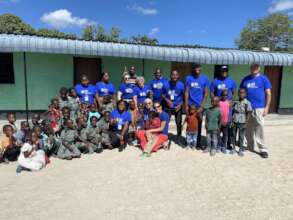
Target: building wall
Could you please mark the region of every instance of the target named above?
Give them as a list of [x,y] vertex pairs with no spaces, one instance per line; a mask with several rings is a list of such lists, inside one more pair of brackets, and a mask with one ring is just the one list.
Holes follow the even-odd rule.
[[293,92],[293,66],[289,66],[291,67],[284,67],[283,70],[281,86],[280,104],[279,105],[280,108],[293,108],[293,100],[292,96]]

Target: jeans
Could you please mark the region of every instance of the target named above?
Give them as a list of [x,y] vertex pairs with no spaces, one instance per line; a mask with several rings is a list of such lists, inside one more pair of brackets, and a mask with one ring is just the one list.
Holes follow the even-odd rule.
[[207,131],[207,147],[210,149],[216,149],[218,144],[218,130],[209,130],[211,131]]
[[237,134],[239,135],[239,139],[238,144],[239,148],[243,148],[244,142],[244,140],[246,129],[245,123],[233,123],[232,126],[232,130],[231,128],[232,132],[231,139],[233,147],[235,148],[235,147],[237,143]]
[[218,140],[221,140],[222,146],[223,148],[227,148],[228,144],[229,132],[229,126],[228,124],[226,125],[221,125],[220,130],[220,132],[219,137],[222,132],[222,136],[221,139]]
[[197,143],[197,135],[199,135],[195,132],[187,132],[186,134],[186,138],[187,146],[196,147]]
[[167,114],[168,112],[169,117],[169,121],[172,115],[176,116],[175,117],[175,119],[177,130],[177,135],[179,138],[182,134],[182,108],[180,108],[176,113],[176,110],[174,109],[166,108],[165,110]]

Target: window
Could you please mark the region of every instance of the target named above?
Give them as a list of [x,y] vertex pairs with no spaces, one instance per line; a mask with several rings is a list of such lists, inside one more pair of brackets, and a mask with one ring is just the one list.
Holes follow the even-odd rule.
[[13,59],[13,54],[11,53],[0,53],[0,84],[14,84],[14,76]]

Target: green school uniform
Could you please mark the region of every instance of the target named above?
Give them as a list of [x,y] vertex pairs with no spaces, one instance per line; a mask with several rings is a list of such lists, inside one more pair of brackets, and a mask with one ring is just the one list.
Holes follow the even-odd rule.
[[[57,157],[63,159],[67,158],[68,157],[78,157],[82,154],[81,153],[75,144],[78,137],[78,134],[76,130],[66,128],[62,130],[60,138],[62,143],[59,148],[57,152]],[[64,144],[68,144],[70,146],[68,147],[64,146]]]
[[221,116],[220,110],[217,108],[210,108],[206,111],[207,131],[214,131],[219,129],[219,123]]

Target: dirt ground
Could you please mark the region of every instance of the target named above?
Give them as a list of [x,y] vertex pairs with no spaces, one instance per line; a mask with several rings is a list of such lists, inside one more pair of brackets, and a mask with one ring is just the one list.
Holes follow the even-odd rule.
[[213,158],[198,151],[187,151],[173,144],[170,151],[161,151],[149,158],[139,158],[140,152],[137,148],[128,147],[124,152],[120,153],[116,150],[106,151],[99,155],[85,155],[80,159],[72,161],[64,161],[56,159],[42,171],[33,173],[23,172],[19,175],[15,174],[16,163],[6,165],[0,164],[0,219],[63,219],[136,219],[175,219],[275,219],[293,219],[293,120],[273,115],[268,121],[266,128],[266,137],[270,152],[270,159],[263,160],[256,154],[249,152],[242,158],[235,155],[228,155],[218,154]]

